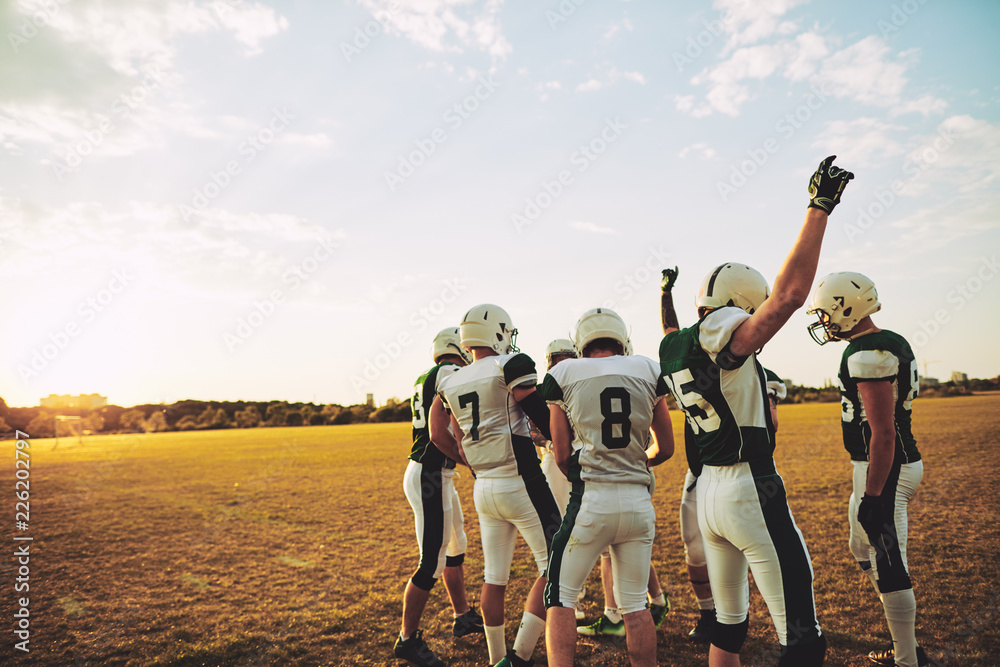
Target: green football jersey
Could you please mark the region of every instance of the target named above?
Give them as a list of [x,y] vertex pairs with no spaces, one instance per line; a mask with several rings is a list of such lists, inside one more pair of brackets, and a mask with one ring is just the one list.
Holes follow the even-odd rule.
[[711,311],[695,325],[669,334],[663,338],[660,347],[660,364],[663,378],[675,400],[686,416],[699,463],[703,465],[723,466],[772,456],[774,448],[773,427],[766,395],[765,374],[754,354],[742,358],[734,356],[728,348],[733,331],[750,316],[737,307],[723,307]]
[[409,457],[412,460],[430,467],[445,468],[454,468],[456,463],[439,450],[430,440],[428,418],[430,408],[437,393],[440,382],[446,377],[461,367],[456,364],[446,361],[435,366],[419,377],[415,383],[413,396],[411,400],[413,445]]
[[853,461],[868,461],[871,430],[858,389],[859,383],[869,381],[891,381],[894,394],[894,417],[896,434],[895,457],[905,463],[912,463],[921,460],[911,428],[911,405],[918,392],[917,364],[913,353],[905,338],[891,331],[883,330],[857,338],[849,343],[843,354],[838,377],[842,402],[842,424],[844,444]]

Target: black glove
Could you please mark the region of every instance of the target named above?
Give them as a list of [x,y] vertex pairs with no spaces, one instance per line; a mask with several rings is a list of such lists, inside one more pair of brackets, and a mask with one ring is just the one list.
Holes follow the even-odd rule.
[[878,545],[878,538],[881,534],[886,523],[881,502],[880,496],[872,496],[866,493],[863,497],[859,505],[858,514],[858,520],[868,536],[870,544],[874,545]]
[[673,269],[665,269],[662,271],[661,288],[661,292],[670,292],[677,278],[679,271],[677,267]]
[[853,173],[840,169],[832,164],[836,156],[832,155],[823,160],[809,181],[810,208],[817,208],[830,214],[840,201],[841,194],[849,180],[854,178]]

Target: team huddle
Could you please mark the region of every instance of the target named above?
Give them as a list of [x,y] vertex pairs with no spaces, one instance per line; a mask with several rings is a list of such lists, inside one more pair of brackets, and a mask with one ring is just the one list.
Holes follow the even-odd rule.
[[[808,300],[828,219],[853,174],[833,165],[834,155],[823,161],[809,182],[810,201],[802,229],[771,288],[760,273],[744,264],[722,263],[704,278],[696,299],[698,322],[681,329],[671,295],[677,269],[663,271],[659,361],[633,354],[627,323],[607,307],[590,309],[578,319],[572,339],[549,343],[545,378],[540,385],[534,361],[515,347],[517,331],[506,310],[486,303],[468,310],[460,326],[442,330],[432,342],[434,367],[417,380],[413,397],[413,445],[403,487],[414,514],[421,559],[404,592],[402,625],[393,655],[420,667],[444,665],[424,641],[418,624],[434,584],[442,577],[454,611],[454,636],[485,634],[489,665],[528,665],[544,632],[548,665],[573,665],[577,635],[624,635],[631,665],[656,665],[657,631],[669,607],[651,564],[656,518],[651,499],[656,481],[651,469],[674,455],[674,441],[667,395],[684,414],[687,467],[679,521],[690,581],[702,615],[688,639],[709,645],[710,667],[736,666],[749,626],[749,570],[768,608],[781,648],[780,666],[809,667],[823,664],[828,644],[817,617],[810,555],[787,502],[783,481],[774,464],[777,405],[786,391],[777,375],[761,366],[756,354]],[[850,550],[883,604],[893,647],[868,654],[873,665],[914,667],[931,664],[915,639],[915,600],[906,563],[907,504],[922,479],[922,464],[910,426],[911,403],[917,392],[916,360],[905,339],[871,322],[880,305],[873,282],[859,273],[833,273],[820,280],[807,310],[818,318],[809,330],[816,342],[848,341],[839,370],[844,444],[851,461],[853,490],[849,503]],[[457,465],[467,466],[475,476],[474,501],[480,524],[484,571],[479,616],[466,599],[463,567],[466,545],[462,507],[452,479]],[[504,631],[506,590],[518,532],[531,550],[539,574],[525,601],[522,621],[509,651]],[[577,626],[577,607],[586,580],[599,558],[605,594],[605,613],[594,623]]]

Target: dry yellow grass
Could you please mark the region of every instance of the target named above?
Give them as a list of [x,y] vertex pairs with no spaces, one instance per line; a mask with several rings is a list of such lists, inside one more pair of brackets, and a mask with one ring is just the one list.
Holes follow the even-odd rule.
[[[408,424],[88,437],[84,444],[31,441],[31,654],[13,650],[13,557],[4,557],[0,613],[6,620],[0,662],[48,665],[256,665],[273,664],[392,665],[391,644],[398,629],[403,586],[417,563],[411,514],[400,487],[410,441]],[[915,426],[927,471],[911,510],[910,564],[918,600],[918,631],[921,642],[941,665],[994,665],[1000,652],[997,493],[1000,476],[1000,395],[917,400]],[[846,502],[850,491],[848,458],[840,444],[838,404],[781,406],[777,462],[788,489],[791,506],[812,554],[819,616],[830,643],[827,665],[863,665],[865,653],[887,641],[881,607],[847,551]],[[681,452],[657,470],[658,535],[653,560],[674,606],[659,634],[659,663],[666,665],[705,665],[706,651],[685,641],[697,614],[686,578],[676,518],[685,463]],[[429,644],[451,665],[487,664],[482,638],[452,640],[446,596],[440,584],[433,594],[423,624]],[[760,598],[754,593],[750,634],[744,650],[744,665],[775,665],[775,637]],[[458,481],[469,537],[466,586],[476,601],[483,571],[479,535],[471,494],[472,477],[464,472]],[[508,600],[508,637],[511,642],[534,566],[523,544],[517,553]],[[622,644],[587,638],[579,640],[578,664],[627,665]],[[14,520],[14,448],[5,442],[0,500]],[[588,613],[597,614],[599,600],[588,599]],[[600,593],[595,580],[591,580],[591,598]],[[541,645],[536,664],[546,664]]]

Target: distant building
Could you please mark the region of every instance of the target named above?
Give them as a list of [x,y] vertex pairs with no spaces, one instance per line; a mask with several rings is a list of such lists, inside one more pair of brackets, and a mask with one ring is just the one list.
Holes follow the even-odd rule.
[[957,371],[953,371],[951,377],[951,383],[958,385],[965,385],[968,381],[968,377],[966,373],[961,372]]
[[50,394],[48,397],[40,399],[40,406],[59,409],[66,408],[93,409],[107,405],[107,397],[97,394],[91,394],[75,396],[71,395],[60,395]]
[[940,387],[940,382],[937,378],[919,377],[919,388],[936,388]]
[[372,393],[368,393],[366,399],[366,405],[371,408],[374,408],[374,397]]

